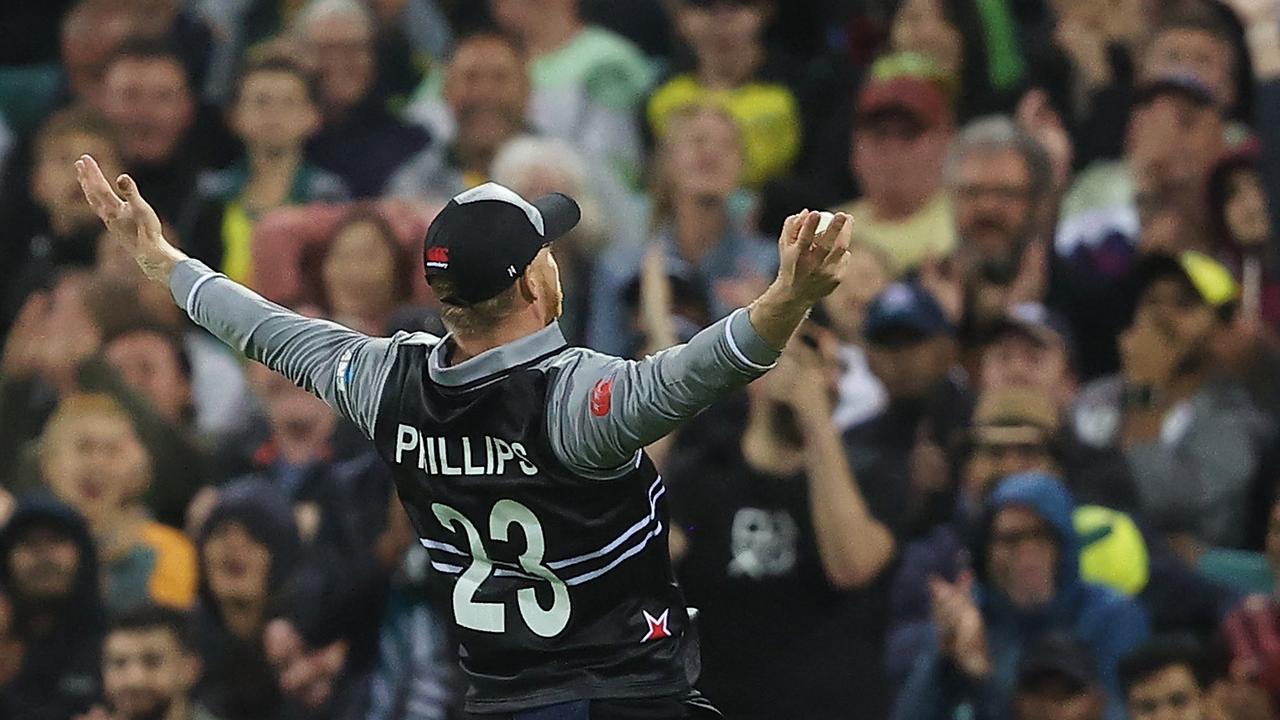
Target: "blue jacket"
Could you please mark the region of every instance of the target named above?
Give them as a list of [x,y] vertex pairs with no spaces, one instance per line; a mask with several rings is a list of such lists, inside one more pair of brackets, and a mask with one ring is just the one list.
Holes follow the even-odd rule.
[[[1079,542],[1072,523],[1074,503],[1069,493],[1055,477],[1037,473],[1012,476],[1001,483],[987,502],[973,542],[974,571],[979,580],[975,595],[986,626],[986,637],[993,667],[992,675],[981,681],[967,677],[941,651],[931,620],[918,623],[923,649],[913,664],[894,710],[894,720],[936,720],[958,717],[1004,720],[1013,718],[1011,702],[1021,650],[1040,633],[1054,630],[1072,632],[1096,652],[1102,679],[1111,698],[1109,717],[1123,718],[1116,671],[1120,659],[1144,641],[1150,633],[1146,611],[1133,600],[1107,588],[1082,581],[1079,575]],[[1047,606],[1032,613],[1018,609],[984,577],[991,521],[999,510],[1012,505],[1029,508],[1047,521],[1058,537],[1057,593]]]

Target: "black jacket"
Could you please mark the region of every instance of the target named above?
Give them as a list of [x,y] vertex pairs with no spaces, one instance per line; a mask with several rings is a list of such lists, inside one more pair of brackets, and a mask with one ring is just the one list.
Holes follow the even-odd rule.
[[[0,533],[0,582],[9,592],[14,608],[14,629],[26,648],[22,668],[13,682],[3,690],[5,709],[26,720],[64,720],[87,710],[98,696],[100,655],[104,624],[96,550],[85,522],[74,510],[42,492],[22,498],[9,522]],[[52,606],[44,601],[39,604],[26,598],[10,576],[10,556],[17,541],[33,527],[52,528],[73,540],[79,550],[80,562],[74,586],[68,597]],[[52,615],[53,622],[43,631],[35,631],[36,619]]]

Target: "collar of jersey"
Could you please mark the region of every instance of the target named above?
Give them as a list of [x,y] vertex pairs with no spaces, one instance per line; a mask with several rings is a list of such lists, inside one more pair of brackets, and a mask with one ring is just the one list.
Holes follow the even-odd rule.
[[553,322],[546,327],[534,333],[484,352],[455,365],[447,366],[445,360],[447,349],[452,340],[452,334],[448,335],[431,349],[428,365],[428,373],[431,380],[440,386],[459,387],[478,383],[521,366],[530,364],[564,348],[567,344],[557,322]]

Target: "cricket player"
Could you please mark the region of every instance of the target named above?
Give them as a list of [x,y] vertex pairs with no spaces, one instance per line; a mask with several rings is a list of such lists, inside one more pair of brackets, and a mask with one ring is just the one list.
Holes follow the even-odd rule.
[[402,332],[387,338],[369,337],[325,320],[305,318],[264,299],[176,249],[164,239],[158,218],[127,174],[110,183],[87,154],[75,163],[85,195],[114,238],[133,255],[149,279],[164,283],[192,319],[232,347],[319,396],[367,434],[394,473],[398,494],[449,595],[468,686],[465,709],[473,718],[524,720],[672,719],[720,716],[691,686],[697,655],[689,633],[689,617],[670,565],[665,487],[643,449],[716,400],[768,371],[812,306],[838,285],[853,230],[849,216],[839,213],[819,235],[819,213],[804,211],[787,219],[779,240],[780,270],[761,297],[697,334],[690,342],[634,362],[567,345],[557,324],[563,298],[552,246],[581,218],[577,203],[560,193],[529,201],[493,182],[455,196],[430,224],[423,253],[425,276],[441,303],[447,336]]

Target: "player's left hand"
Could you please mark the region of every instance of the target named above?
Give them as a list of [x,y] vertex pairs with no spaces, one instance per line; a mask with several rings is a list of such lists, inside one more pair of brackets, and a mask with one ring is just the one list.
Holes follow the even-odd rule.
[[118,176],[114,190],[105,177],[96,161],[90,155],[82,155],[75,163],[79,182],[89,203],[106,226],[114,240],[131,253],[149,279],[167,282],[173,266],[187,257],[164,239],[159,217],[139,192],[134,180],[126,174]]

